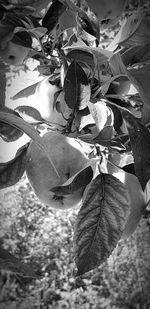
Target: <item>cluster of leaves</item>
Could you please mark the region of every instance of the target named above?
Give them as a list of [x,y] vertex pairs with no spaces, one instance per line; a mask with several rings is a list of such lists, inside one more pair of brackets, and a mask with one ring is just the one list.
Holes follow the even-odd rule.
[[[79,212],[76,224],[74,242],[75,240],[75,256],[79,276],[101,264],[109,256],[121,237],[128,215],[128,195],[123,184],[111,175],[103,172],[104,159],[109,158],[109,154],[117,152],[132,153],[134,163],[130,169],[135,172],[144,191],[150,176],[150,163],[149,100],[150,92],[149,81],[150,69],[149,39],[150,18],[146,17],[143,9],[139,7],[125,18],[117,34],[111,43],[105,48],[101,48],[100,31],[100,24],[95,14],[88,10],[83,10],[82,2],[62,1],[57,0],[51,1],[43,1],[41,6],[40,1],[17,1],[3,1],[1,5],[2,10],[0,27],[1,49],[7,46],[10,41],[17,45],[28,47],[29,51],[27,56],[39,61],[38,69],[51,86],[57,86],[58,90],[52,103],[53,107],[67,122],[60,132],[69,136],[74,136],[95,147],[99,150],[101,159],[99,167],[100,173],[94,180],[90,181],[90,187],[82,207]],[[38,110],[30,106],[22,106],[13,111],[5,106],[5,91],[7,66],[2,59],[1,64],[2,88],[1,92],[0,135],[6,142],[15,141],[24,133],[28,134],[45,152],[49,156],[39,134],[39,126],[42,124],[52,129],[52,126],[45,121]],[[25,161],[28,144],[19,149],[14,159],[6,163],[0,163],[0,187],[4,188],[15,184],[21,177],[25,169]],[[13,99],[28,97],[37,91],[40,83],[36,83],[16,94]],[[131,86],[135,86],[136,94],[128,94]],[[77,179],[73,179],[72,188],[76,190]],[[63,113],[65,105],[67,109],[68,117]],[[59,99],[61,94],[64,100]]]

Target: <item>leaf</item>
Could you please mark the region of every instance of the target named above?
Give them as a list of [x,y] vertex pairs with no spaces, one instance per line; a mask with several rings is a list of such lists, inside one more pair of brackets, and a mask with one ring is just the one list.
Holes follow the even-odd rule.
[[36,109],[30,106],[26,106],[22,105],[23,106],[18,106],[15,110],[23,119],[29,123],[34,124],[34,123],[38,123],[42,121],[42,118],[40,112]]
[[24,30],[15,32],[15,29],[14,32],[15,33],[11,41],[15,44],[17,44],[23,46],[27,48],[31,48],[32,46],[32,39],[30,35],[27,31]]
[[140,18],[137,22],[138,27],[136,29],[128,39],[121,42],[119,43],[122,45],[129,48],[130,47],[132,47],[136,45],[142,45],[147,44],[150,40],[150,20],[145,18],[143,18],[140,22]]
[[134,13],[124,20],[121,27],[119,31],[114,39],[108,47],[109,50],[115,50],[116,48],[119,44],[122,45],[124,41],[125,42],[128,42],[129,39],[134,33],[138,28],[141,22],[142,18],[141,10],[137,10],[139,11],[134,11]]
[[82,50],[78,48],[73,50],[69,52],[68,52],[67,56],[66,56],[68,60],[72,61],[75,60],[78,62],[84,63],[85,64],[93,69],[95,67],[94,58],[93,54],[92,54],[89,52],[85,50]]
[[[23,134],[23,132],[17,128],[10,125],[6,123],[0,121],[0,136],[3,140],[7,142],[11,142],[15,141],[20,138]],[[0,109],[0,110],[6,112],[10,113],[13,115],[19,116],[18,115],[15,111],[8,108],[8,107],[5,106]]]
[[146,61],[150,60],[150,43],[145,43],[147,44],[135,46],[131,47],[128,49],[123,53],[122,53],[121,57],[125,66],[131,66],[136,63],[142,62],[146,62]]
[[150,178],[150,133],[148,129],[142,124],[133,116],[129,113],[124,111],[123,113],[123,117],[125,118],[130,139],[133,155],[134,159],[135,171],[136,175],[138,178],[143,190],[143,192],[147,183]]
[[125,172],[130,173],[134,175],[136,175],[135,172],[135,170],[134,163],[129,163],[131,164],[128,164],[122,167],[122,168]]
[[114,53],[114,54],[110,59],[109,64],[113,75],[115,76],[121,74],[125,75],[126,77],[127,73],[127,70],[122,60],[120,53]]
[[67,73],[64,82],[65,100],[67,105],[72,109],[82,109],[86,107],[90,99],[91,91],[90,85],[88,81],[88,79],[84,71],[80,65],[75,61],[73,61],[69,67],[67,71]]
[[31,95],[35,94],[37,87],[39,83],[38,81],[37,83],[36,83],[25,88],[20,91],[12,97],[11,98],[11,99],[16,100],[20,98],[29,97]]
[[26,154],[28,146],[28,144],[26,144],[26,145],[20,148],[15,157],[15,158],[8,162],[4,163],[0,163],[0,189],[2,189],[11,186],[15,184],[19,181],[23,174],[25,170],[25,164]]
[[54,192],[55,194],[59,196],[72,194],[76,191],[83,187],[87,186],[89,184],[93,177],[93,171],[91,166],[89,166],[87,167],[81,171],[74,177],[73,178],[72,182],[69,184],[68,185],[56,186],[50,189],[50,191]]
[[66,6],[58,0],[54,0],[51,5],[47,12],[43,18],[42,21],[42,26],[47,28],[50,33],[57,24],[59,19],[59,18],[66,9]]
[[141,67],[140,65],[136,68],[128,70],[128,76],[130,80],[133,84],[139,93],[140,96],[144,103],[150,106],[150,69],[150,64],[148,63],[144,64],[141,64]]
[[[65,47],[65,45],[63,48],[68,50],[71,49],[73,49],[68,53],[67,57],[70,59],[75,59],[84,63],[87,63],[90,67],[94,68],[96,64],[100,66],[108,62],[109,60],[112,56],[113,55],[111,51],[97,47],[78,46],[74,44],[73,45]],[[84,58],[85,55],[85,60]]]
[[59,24],[61,31],[67,30],[67,29],[71,28],[75,28],[77,27],[77,23],[76,18],[77,20],[77,14],[76,10],[77,9],[73,10],[69,8],[63,12],[59,18]]
[[99,101],[94,104],[90,102],[88,103],[88,107],[92,116],[95,121],[98,131],[99,132],[106,126],[112,125],[113,123],[113,114],[110,108],[105,105],[107,104],[101,101]]
[[110,255],[121,237],[126,221],[127,217],[129,213],[129,197],[124,185],[122,184],[120,180],[109,174],[101,174],[96,177],[91,183],[87,192],[82,206],[78,214],[76,225],[74,238],[75,244],[75,259],[78,270],[77,275],[81,275],[97,267],[105,261]]
[[84,10],[80,10],[79,12],[78,10],[78,21],[80,24],[82,28],[85,31],[93,36],[97,39],[97,43],[99,44],[100,38],[100,24],[98,19],[95,14],[94,14],[89,10],[88,10],[85,12]]

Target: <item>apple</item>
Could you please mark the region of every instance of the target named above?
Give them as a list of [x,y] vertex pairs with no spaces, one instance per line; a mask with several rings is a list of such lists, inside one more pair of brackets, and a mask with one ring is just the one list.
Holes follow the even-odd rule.
[[51,190],[52,187],[57,186],[64,184],[67,180],[81,170],[88,161],[88,155],[85,153],[84,148],[77,139],[63,135],[55,131],[44,134],[42,137],[41,137],[47,149],[58,174],[56,172],[50,161],[43,150],[33,141],[30,144],[27,151],[26,166],[26,173],[30,183],[34,190],[40,201],[53,208],[60,209],[66,209],[71,208],[77,206],[81,206],[82,201],[82,197],[84,189],[83,187],[79,189],[72,194],[68,195],[60,196],[55,195]]
[[19,45],[15,44],[11,41],[9,41],[5,47],[5,48],[2,49],[1,47],[0,52],[0,56],[6,64],[11,65],[18,65],[22,64],[24,60],[28,54],[30,49],[26,47]]
[[[143,191],[139,181],[137,177],[135,175],[125,172],[122,170],[114,166],[113,164],[109,163],[108,166],[108,172],[120,180],[125,186],[128,192],[129,196],[130,204],[129,203],[130,208],[130,212],[126,222],[122,237],[123,238],[127,238],[133,234],[136,229],[145,210],[148,202],[149,181],[146,187],[145,191]],[[129,161],[129,156],[121,156],[119,153],[114,155],[110,161],[114,163],[119,166],[125,165],[125,161],[126,163],[128,159]]]

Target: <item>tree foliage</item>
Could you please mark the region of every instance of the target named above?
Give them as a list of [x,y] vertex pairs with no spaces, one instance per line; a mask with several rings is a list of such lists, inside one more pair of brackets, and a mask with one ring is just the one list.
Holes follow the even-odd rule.
[[[127,173],[134,173],[137,178],[146,197],[143,209],[146,209],[148,184],[150,177],[150,161],[149,157],[150,139],[149,127],[150,123],[150,92],[149,65],[150,57],[149,48],[150,20],[147,8],[147,3],[134,6],[128,2],[119,12],[119,16],[99,16],[97,11],[92,12],[93,8],[89,1],[54,0],[34,1],[7,1],[3,0],[1,4],[0,23],[0,77],[0,137],[7,143],[15,141],[25,132],[40,147],[52,164],[51,156],[43,142],[42,133],[43,127],[47,132],[56,131],[64,135],[78,139],[85,149],[89,147],[88,155],[90,164],[71,179],[69,185],[65,183],[51,189],[59,195],[65,195],[77,191],[82,185],[82,179],[86,188],[83,195],[83,203],[78,213],[74,240],[75,246],[75,258],[78,276],[96,267],[105,261],[116,246],[122,235],[131,210],[130,197],[124,184],[113,175],[115,171],[125,174],[129,162],[132,166]],[[21,65],[31,58],[37,61],[36,69],[43,78],[41,81],[35,83],[15,94],[12,99],[16,100],[27,98],[29,104],[20,106],[14,110],[7,107],[5,98],[6,84],[6,76],[10,65],[15,66]],[[0,163],[0,189],[16,184],[25,172],[25,161],[29,144],[25,144],[23,148],[19,149],[15,156],[10,162]],[[41,99],[45,92],[47,96],[49,114],[45,117],[42,111],[45,102]],[[36,106],[36,98],[34,106],[30,105],[30,97],[40,98],[41,109]],[[115,35],[112,40],[109,35],[111,29]],[[97,167],[92,175],[94,161]],[[54,95],[51,99],[52,90]]]

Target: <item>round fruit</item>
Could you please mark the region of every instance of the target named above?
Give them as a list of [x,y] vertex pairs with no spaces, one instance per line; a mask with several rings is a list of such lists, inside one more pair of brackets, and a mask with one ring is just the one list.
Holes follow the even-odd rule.
[[48,150],[53,163],[59,175],[58,176],[52,165],[50,161],[44,152],[36,143],[32,141],[29,146],[27,153],[26,168],[26,172],[29,180],[34,190],[40,201],[54,208],[58,208],[63,209],[71,208],[75,206],[80,206],[82,201],[82,196],[84,189],[83,187],[79,189],[72,194],[68,195],[60,196],[55,195],[51,190],[52,187],[57,186],[64,184],[67,180],[81,170],[88,160],[88,158],[84,151],[84,149],[81,145],[76,139],[69,137],[63,135],[56,132],[49,132],[42,136],[43,141]]
[[25,58],[28,54],[30,49],[23,46],[12,43],[14,42],[9,41],[6,46],[5,48],[0,50],[0,56],[4,61],[6,64],[13,65],[18,65],[22,64]]
[[[138,179],[136,176],[129,173],[127,173],[109,163],[108,168],[108,173],[110,173],[121,181],[125,186],[129,195],[130,203],[130,211],[124,230],[122,237],[126,238],[133,234],[144,212],[147,205],[147,191],[148,187],[147,186],[145,191],[143,191]],[[117,165],[119,166],[119,160],[121,163],[121,154],[120,156],[119,154],[114,157],[112,161]],[[124,158],[122,158],[123,160],[124,162]]]
[[127,0],[112,0],[114,1],[106,0],[86,0],[87,3],[90,8],[97,16],[99,20],[114,19],[120,16],[124,8],[126,1]]

